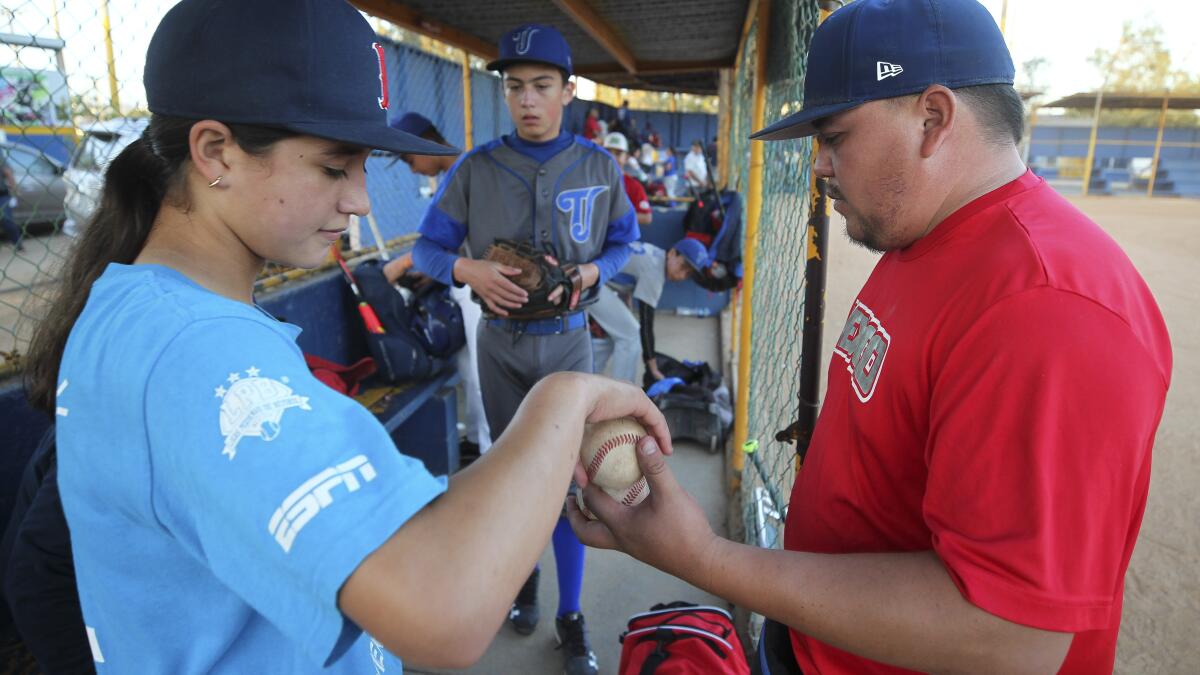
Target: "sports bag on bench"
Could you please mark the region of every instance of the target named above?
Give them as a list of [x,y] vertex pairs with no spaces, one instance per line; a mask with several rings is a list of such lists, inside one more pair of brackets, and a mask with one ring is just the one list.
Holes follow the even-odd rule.
[[629,619],[626,630],[620,637],[622,648],[619,669],[619,675],[749,675],[750,669],[729,613],[720,608],[676,601],[668,604],[655,604],[649,612],[635,614]]

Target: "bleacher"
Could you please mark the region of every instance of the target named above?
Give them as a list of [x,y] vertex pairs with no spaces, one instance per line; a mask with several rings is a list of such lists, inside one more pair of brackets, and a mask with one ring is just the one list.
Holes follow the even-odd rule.
[[[1098,130],[1088,195],[1146,195],[1149,185],[1150,168],[1158,129],[1145,127],[1102,127]],[[1090,128],[1081,119],[1034,126],[1028,155],[1031,168],[1062,192],[1070,194],[1080,192],[1082,184],[1080,168],[1068,173],[1064,166],[1087,157]],[[1153,194],[1159,197],[1200,197],[1200,128],[1166,128],[1163,135]]]

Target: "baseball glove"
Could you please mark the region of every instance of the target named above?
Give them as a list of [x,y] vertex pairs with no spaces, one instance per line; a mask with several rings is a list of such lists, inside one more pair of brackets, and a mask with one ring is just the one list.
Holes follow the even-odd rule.
[[[547,252],[538,250],[528,243],[504,239],[498,239],[484,251],[482,259],[499,263],[514,268],[520,269],[522,273],[509,278],[528,293],[528,301],[521,307],[508,310],[510,320],[530,320],[557,317],[577,307],[582,289],[582,277],[577,264],[560,264],[554,256]],[[550,301],[550,296],[559,287],[563,291],[554,303]]]

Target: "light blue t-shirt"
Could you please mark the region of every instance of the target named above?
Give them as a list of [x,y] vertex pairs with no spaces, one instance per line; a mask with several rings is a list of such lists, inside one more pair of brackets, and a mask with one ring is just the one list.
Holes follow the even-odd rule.
[[400,455],[386,431],[368,410],[313,378],[295,341],[299,328],[278,322],[255,307],[220,297],[165,266],[112,264],[96,282],[67,343],[59,374],[57,432],[60,489],[70,530],[82,608],[98,671],[120,673],[400,673],[402,665],[339,611],[336,593],[359,564],[447,486],[428,473],[420,461]]

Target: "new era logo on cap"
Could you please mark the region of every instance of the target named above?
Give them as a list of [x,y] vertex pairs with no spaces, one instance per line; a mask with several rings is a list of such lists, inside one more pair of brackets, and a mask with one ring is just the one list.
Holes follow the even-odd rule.
[[902,66],[882,61],[877,61],[877,81],[896,76],[902,73],[904,69]]
[[804,84],[803,108],[751,136],[759,140],[779,140],[816,134],[815,121],[834,116],[872,101],[916,94],[935,84],[952,89],[996,84],[1013,85],[1015,70],[1007,46],[994,18],[980,0],[856,0],[833,12],[812,35]]

